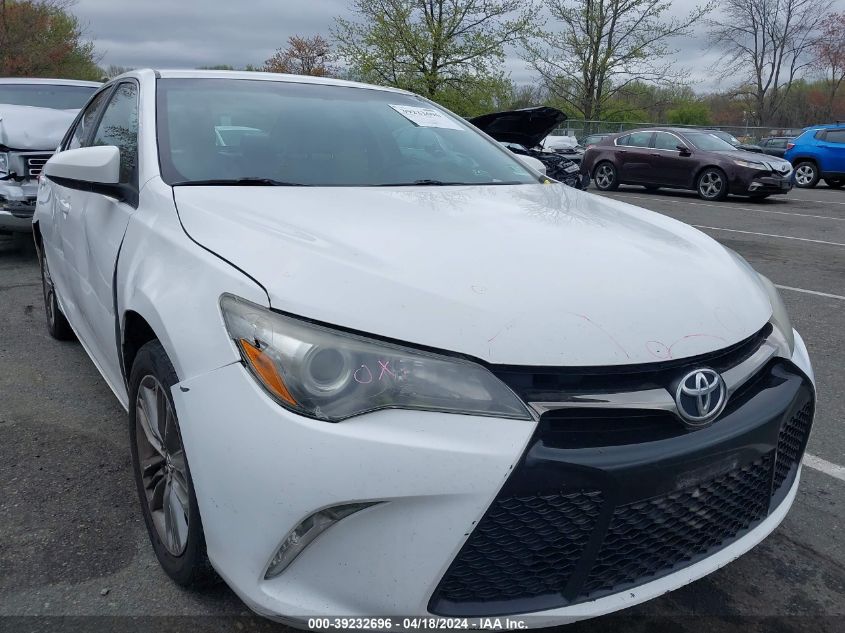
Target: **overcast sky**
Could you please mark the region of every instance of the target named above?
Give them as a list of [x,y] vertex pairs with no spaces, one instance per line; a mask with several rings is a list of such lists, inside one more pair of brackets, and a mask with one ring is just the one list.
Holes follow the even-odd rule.
[[[318,34],[328,35],[334,16],[349,16],[348,0],[206,0],[79,0],[75,11],[102,56],[101,66],[115,65],[132,67],[189,68],[219,64],[228,64],[239,67],[249,64],[260,65],[293,34],[309,35]],[[679,64],[689,68],[697,90],[711,90],[719,87],[711,70],[719,55],[707,51],[703,25],[696,36],[676,41],[674,47],[680,49]],[[514,53],[507,59],[507,69],[516,83],[529,83],[532,77],[524,62]],[[698,0],[674,0],[672,13],[683,14],[696,4]]]

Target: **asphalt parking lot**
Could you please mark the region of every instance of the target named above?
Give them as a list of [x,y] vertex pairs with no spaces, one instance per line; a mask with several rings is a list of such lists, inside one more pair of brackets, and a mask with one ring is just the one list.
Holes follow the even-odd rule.
[[[125,414],[79,345],[51,340],[45,328],[39,274],[34,252],[22,254],[0,237],[0,568],[0,625],[0,630],[284,630],[254,615],[222,584],[198,594],[175,587],[159,568],[147,540],[130,470]],[[711,576],[625,613],[569,627],[567,631],[845,631],[845,470],[835,467],[845,463],[845,190],[820,187],[812,190],[796,190],[785,196],[754,203],[737,198],[715,203],[705,202],[690,193],[656,192],[630,187],[605,195],[691,223],[742,255],[777,284],[810,351],[818,383],[818,412],[797,500],[785,522],[756,549]]]

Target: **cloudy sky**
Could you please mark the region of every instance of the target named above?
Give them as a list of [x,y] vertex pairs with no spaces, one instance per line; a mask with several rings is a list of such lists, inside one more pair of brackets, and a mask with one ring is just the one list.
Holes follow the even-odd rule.
[[[248,64],[259,65],[292,35],[328,34],[335,16],[349,16],[349,0],[211,0],[79,0],[74,11],[85,26],[88,37],[94,40],[104,65],[170,68],[228,64],[238,67]],[[710,70],[719,55],[707,51],[703,27],[696,36],[674,42],[680,64],[689,68],[698,91],[718,88],[716,80]],[[528,84],[533,76],[515,53],[508,57],[507,67],[514,81]],[[696,4],[698,0],[673,0],[672,13],[683,14]]]

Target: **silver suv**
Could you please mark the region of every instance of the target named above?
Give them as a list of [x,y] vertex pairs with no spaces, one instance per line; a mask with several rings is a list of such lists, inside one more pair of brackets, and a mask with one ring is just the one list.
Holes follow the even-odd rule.
[[101,84],[95,82],[57,79],[0,78],[0,233],[30,233],[37,192],[37,180],[43,166],[53,153],[78,112]]

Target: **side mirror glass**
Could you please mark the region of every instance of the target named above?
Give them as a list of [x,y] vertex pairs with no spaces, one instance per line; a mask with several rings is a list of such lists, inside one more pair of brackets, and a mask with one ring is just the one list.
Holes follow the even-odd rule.
[[95,146],[68,150],[54,154],[45,164],[44,171],[47,177],[69,181],[81,184],[117,185],[120,181],[120,153],[118,148],[114,146]]

